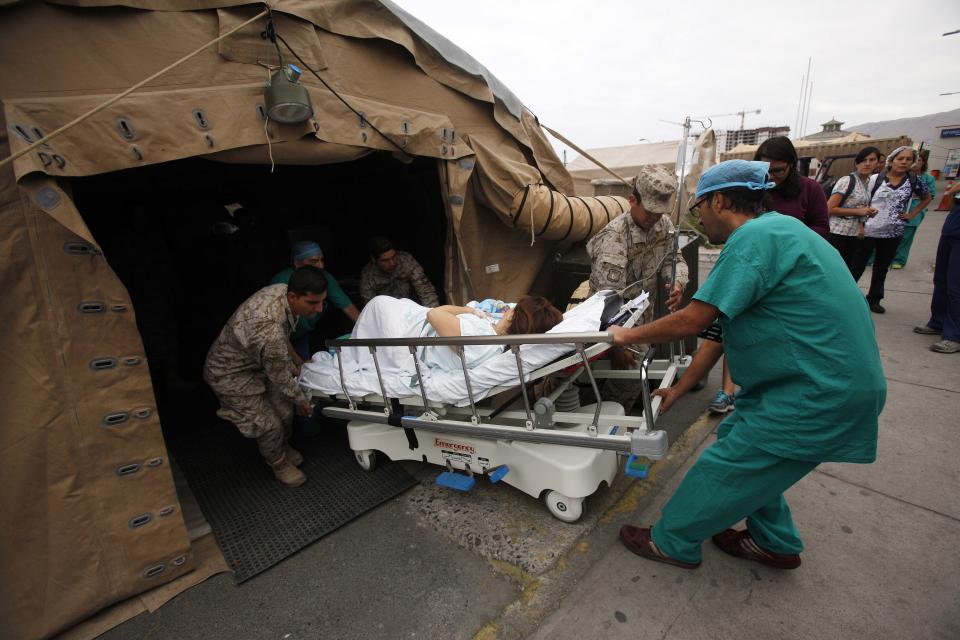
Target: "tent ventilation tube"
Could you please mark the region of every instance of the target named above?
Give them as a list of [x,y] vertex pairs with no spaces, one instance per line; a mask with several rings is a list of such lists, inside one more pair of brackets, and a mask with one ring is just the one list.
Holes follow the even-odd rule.
[[514,227],[530,233],[532,238],[543,237],[550,240],[577,242],[587,240],[617,216],[629,210],[628,199],[617,196],[600,196],[586,197],[568,196],[541,184],[527,186],[515,194],[510,210],[511,223]]

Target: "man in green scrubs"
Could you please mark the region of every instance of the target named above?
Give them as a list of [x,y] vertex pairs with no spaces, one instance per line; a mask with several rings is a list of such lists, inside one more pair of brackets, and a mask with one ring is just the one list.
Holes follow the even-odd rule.
[[[299,241],[292,246],[292,266],[279,272],[271,279],[271,284],[287,284],[295,269],[304,266],[312,266],[322,270],[328,282],[327,297],[328,303],[339,309],[355,323],[359,315],[359,311],[333,276],[324,270],[323,249],[314,241]],[[323,311],[311,317],[298,317],[297,324],[290,336],[290,352],[295,364],[299,368],[310,355],[309,337],[320,320]]]
[[[656,322],[631,329],[611,328],[616,344],[663,343],[703,332],[716,320],[722,329],[723,348],[703,349],[682,379],[699,380],[725,351],[733,377],[742,387],[735,412],[719,426],[718,439],[693,465],[652,529],[624,525],[620,534],[625,546],[642,557],[691,569],[700,565],[702,542],[710,537],[726,553],[782,569],[798,568],[803,545],[782,493],[824,461],[871,463],[876,457],[878,418],[885,400],[886,386],[869,308],[837,251],[797,219],[774,212],[760,214],[762,195],[769,188],[767,163],[732,160],[712,167],[700,177],[691,213],[699,216],[712,243],[726,243],[708,278],[685,308]],[[666,408],[687,389],[679,387],[663,393]],[[747,529],[738,531],[730,528],[745,517]]]

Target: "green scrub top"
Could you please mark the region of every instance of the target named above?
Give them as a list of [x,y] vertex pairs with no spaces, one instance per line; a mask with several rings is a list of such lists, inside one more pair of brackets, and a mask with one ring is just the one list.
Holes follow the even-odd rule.
[[[324,306],[324,312],[331,302],[337,309],[344,309],[350,306],[352,302],[332,274],[323,270],[328,283],[327,296]],[[296,326],[290,337],[295,340],[313,331],[320,319],[323,311],[310,318],[298,317]],[[275,274],[270,284],[288,284],[294,270],[291,266]]]
[[869,307],[838,252],[825,240],[794,218],[771,211],[747,222],[731,234],[707,280],[693,297],[719,308],[724,348],[733,380],[740,386],[734,413],[727,419],[751,445],[783,458],[807,461],[873,462],[876,457],[878,418],[885,402],[886,386]]

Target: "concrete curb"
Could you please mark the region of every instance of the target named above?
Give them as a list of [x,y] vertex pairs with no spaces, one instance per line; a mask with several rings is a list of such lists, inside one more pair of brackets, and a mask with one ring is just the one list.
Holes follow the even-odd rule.
[[572,590],[578,582],[617,541],[620,526],[651,503],[715,429],[723,417],[704,413],[672,444],[666,457],[652,465],[647,480],[626,482],[622,491],[611,497],[610,502],[592,530],[583,535],[552,567],[539,576],[534,576],[511,564],[502,562],[491,563],[494,570],[504,574],[519,584],[522,589],[518,598],[506,606],[496,618],[483,625],[474,635],[474,640],[513,640],[530,636]]

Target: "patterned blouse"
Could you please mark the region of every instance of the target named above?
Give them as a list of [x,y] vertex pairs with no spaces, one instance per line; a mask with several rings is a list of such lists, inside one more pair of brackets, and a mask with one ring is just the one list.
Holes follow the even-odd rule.
[[[865,228],[865,236],[873,238],[895,238],[903,236],[906,221],[899,217],[909,210],[911,199],[914,195],[909,177],[904,175],[901,184],[894,189],[889,182],[889,178],[884,178],[884,182],[873,195],[871,205],[877,209],[878,213],[867,221]],[[917,195],[921,200],[929,195],[929,189],[925,181],[917,179]],[[870,180],[868,187],[871,191],[880,175],[873,175]]]
[[[850,195],[840,206],[851,209],[869,206],[870,200],[870,195],[865,182],[856,172],[854,178],[849,175],[839,178],[833,187],[832,194],[846,194],[851,179],[855,179],[854,187]],[[830,216],[830,232],[837,235],[848,236],[855,236],[859,234],[860,226],[866,218],[860,216]]]

